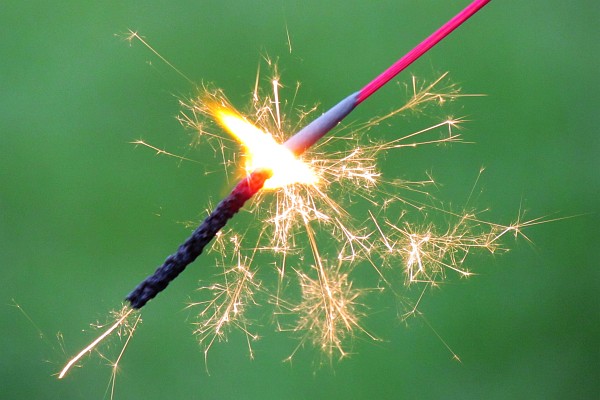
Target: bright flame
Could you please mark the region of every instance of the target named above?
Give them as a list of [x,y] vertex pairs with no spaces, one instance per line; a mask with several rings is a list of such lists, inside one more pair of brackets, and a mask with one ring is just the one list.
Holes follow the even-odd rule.
[[217,121],[238,141],[245,147],[245,170],[250,173],[257,169],[268,169],[274,173],[272,177],[265,182],[264,188],[271,189],[279,188],[293,184],[316,184],[318,179],[313,170],[306,164],[294,156],[292,152],[284,146],[276,142],[272,135],[261,130],[253,125],[242,117],[233,109],[214,103],[209,108]]

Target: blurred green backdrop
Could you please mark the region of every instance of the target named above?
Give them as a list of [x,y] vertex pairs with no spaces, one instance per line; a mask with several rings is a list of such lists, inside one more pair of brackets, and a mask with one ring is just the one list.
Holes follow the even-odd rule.
[[[5,2],[0,13],[0,149],[0,249],[3,277],[0,305],[2,323],[0,397],[4,399],[99,399],[104,397],[111,370],[95,357],[62,382],[53,376],[67,359],[90,339],[80,331],[115,307],[127,292],[177,247],[189,232],[176,221],[198,219],[206,206],[227,191],[220,174],[204,175],[203,167],[176,161],[127,144],[140,137],[189,157],[206,160],[214,155],[205,148],[188,149],[189,136],[173,117],[180,111],[176,98],[193,94],[193,88],[138,43],[131,46],[116,35],[134,28],[194,82],[210,81],[223,88],[236,104],[243,104],[252,87],[260,54],[282,57],[283,82],[303,82],[298,103],[331,105],[362,85],[466,5],[468,1],[283,1],[77,2]],[[116,399],[299,399],[330,398],[379,399],[414,398],[532,399],[599,398],[599,268],[597,255],[600,187],[598,7],[595,1],[511,1],[494,1],[408,71],[429,79],[446,70],[465,92],[489,95],[464,101],[461,113],[471,119],[463,133],[472,144],[419,152],[446,190],[441,199],[458,204],[469,192],[479,168],[485,165],[478,205],[491,208],[491,218],[503,223],[513,219],[522,203],[531,216],[583,216],[533,227],[527,233],[534,245],[519,240],[506,256],[477,258],[477,276],[430,293],[421,309],[436,330],[463,360],[456,363],[429,327],[415,318],[406,326],[395,319],[396,304],[377,304],[392,318],[374,329],[386,342],[357,341],[356,354],[332,368],[313,369],[311,351],[303,352],[291,366],[280,362],[295,343],[275,332],[256,344],[257,358],[249,361],[243,337],[233,335],[229,343],[217,345],[210,357],[210,376],[205,372],[203,354],[190,333],[189,314],[181,309],[199,278],[200,261],[143,313],[144,321],[125,354],[116,387]],[[371,98],[350,119],[363,120],[399,105],[397,94],[392,87]],[[409,175],[423,172],[398,156],[386,165]],[[289,55],[286,28],[294,49]],[[14,306],[16,301],[31,320]],[[64,335],[64,347],[55,335]]]

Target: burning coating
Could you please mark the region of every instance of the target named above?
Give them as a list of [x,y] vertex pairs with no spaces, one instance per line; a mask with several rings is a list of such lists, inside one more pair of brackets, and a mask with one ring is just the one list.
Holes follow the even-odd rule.
[[271,171],[257,170],[239,182],[229,195],[219,203],[213,211],[183,244],[178,248],[177,252],[169,256],[160,267],[137,286],[126,298],[134,309],[140,309],[150,300],[167,287],[169,283],[173,280],[191,263],[201,254],[205,246],[212,240],[219,230],[225,226],[228,220],[232,218],[241,208],[248,199],[261,189],[264,183],[271,175]]

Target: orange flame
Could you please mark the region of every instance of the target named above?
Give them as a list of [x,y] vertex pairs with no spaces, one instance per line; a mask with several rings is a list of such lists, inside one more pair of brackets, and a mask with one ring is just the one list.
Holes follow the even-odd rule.
[[209,108],[215,119],[239,142],[243,145],[245,156],[245,170],[249,173],[257,169],[269,169],[273,173],[272,177],[265,182],[264,188],[274,189],[293,184],[316,184],[318,180],[313,170],[284,146],[276,142],[272,135],[258,128],[244,118],[232,108],[213,102]]

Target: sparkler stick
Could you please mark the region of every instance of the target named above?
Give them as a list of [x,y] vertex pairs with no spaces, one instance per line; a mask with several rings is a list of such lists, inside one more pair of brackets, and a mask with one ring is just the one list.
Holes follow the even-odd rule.
[[[261,169],[254,172],[238,183],[229,196],[222,200],[214,210],[179,248],[176,253],[168,257],[162,266],[157,269],[154,274],[148,277],[133,290],[126,298],[134,309],[139,309],[158,294],[190,264],[201,254],[204,248],[235,214],[239,211],[246,201],[256,194],[263,186],[265,182],[271,175],[272,171]],[[357,106],[369,97],[449,34],[489,2],[491,0],[475,0],[463,10],[359,91],[350,95],[302,129],[283,144],[290,151],[297,156],[302,154],[338,124]]]

